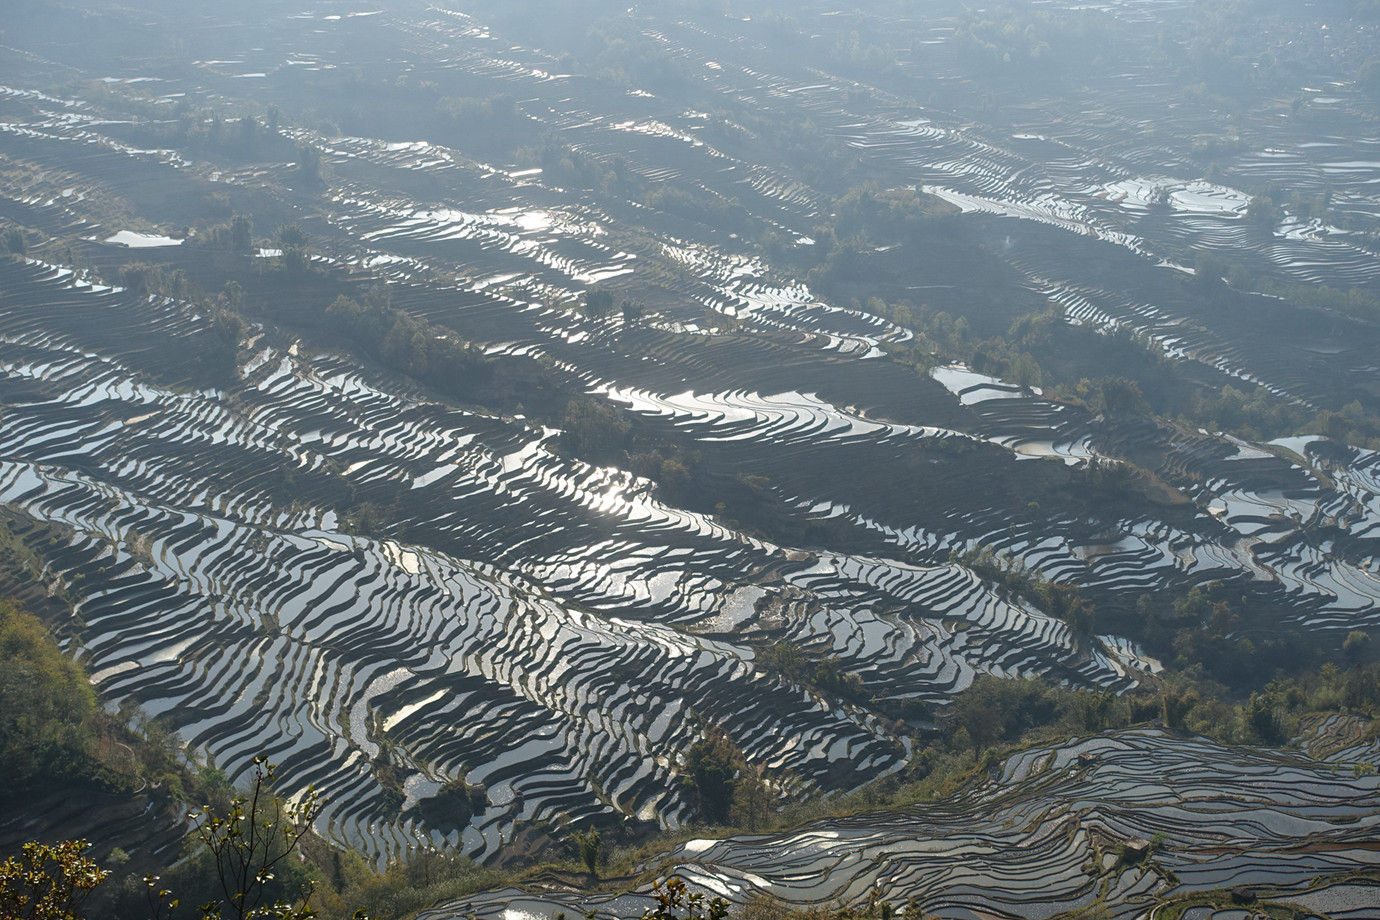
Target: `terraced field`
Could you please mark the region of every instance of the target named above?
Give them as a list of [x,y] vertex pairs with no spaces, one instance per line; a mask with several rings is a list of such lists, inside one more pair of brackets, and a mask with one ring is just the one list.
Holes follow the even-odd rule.
[[[1224,253],[1272,281],[1380,295],[1380,263],[1359,232],[1286,213],[1272,233],[1250,224],[1246,186],[1272,180],[1331,195],[1333,216],[1380,221],[1374,122],[1358,87],[1300,88],[1299,117],[1252,132],[1210,182],[1186,150],[1210,128],[1197,108],[1171,118],[1148,70],[1133,68],[1089,98],[1038,98],[1012,117],[977,118],[954,36],[960,8],[853,22],[806,4],[792,45],[746,18],[640,5],[617,17],[629,69],[566,60],[544,23],[492,5],[393,3],[379,12],[328,0],[293,11],[269,4],[177,13],[175,55],[139,16],[96,18],[123,40],[88,47],[21,17],[0,47],[0,219],[26,232],[28,256],[0,264],[0,501],[68,535],[44,552],[84,598],[64,637],[111,699],[136,701],[239,776],[257,751],[270,752],[296,789],[314,782],[330,803],[322,829],[379,857],[446,840],[482,859],[531,822],[686,824],[695,806],[679,777],[687,748],[712,732],[728,735],[783,800],[851,789],[903,767],[915,728],[887,715],[909,700],[941,707],[977,675],[1046,675],[1074,686],[1126,690],[1162,665],[1119,628],[1140,599],[1225,581],[1252,612],[1233,639],[1294,630],[1331,640],[1380,625],[1380,454],[1316,435],[1258,444],[1185,425],[1094,412],[1045,391],[945,363],[921,373],[890,357],[922,336],[921,322],[858,304],[875,288],[960,317],[986,337],[1049,301],[1063,327],[1138,336],[1177,373],[1206,388],[1257,386],[1300,410],[1376,409],[1377,328],[1371,318],[1306,312],[1284,299],[1184,283],[1197,253]],[[993,885],[1057,878],[1061,910],[1105,900],[1131,913],[1153,893],[1243,885],[1244,850],[1286,853],[1288,838],[1322,834],[1337,848],[1298,856],[1285,884],[1368,864],[1355,840],[1374,801],[1347,801],[1345,776],[1277,754],[1240,755],[1241,776],[1283,770],[1246,842],[1218,841],[1206,814],[1174,806],[1236,786],[1205,767],[1221,752],[1143,732],[1096,741],[1096,765],[1070,774],[1071,747],[1030,753],[954,809],[829,829],[787,848],[799,866],[762,862],[755,842],[730,841],[676,857],[699,883],[741,901],[756,885],[814,904],[922,884],[928,908],[1017,917],[1032,905],[991,903]],[[766,124],[788,124],[858,185],[921,189],[952,208],[926,237],[872,241],[857,298],[828,295],[799,262],[840,192],[841,174],[792,166]],[[376,300],[472,345],[496,378],[531,386],[424,388],[425,367],[379,367],[321,317],[337,294]],[[574,395],[617,409],[644,441],[690,461],[735,500],[716,509],[678,494],[669,475],[570,457],[553,411]],[[981,545],[1087,594],[1114,625],[1087,635],[982,581],[954,555]],[[248,321],[223,380],[204,372],[225,327],[192,293],[135,291],[119,279],[132,262],[158,263],[209,291],[237,283]],[[207,245],[211,224],[248,213],[262,237],[293,221],[312,235],[314,274],[290,275],[266,237],[258,255]],[[782,639],[837,662],[865,691],[842,699],[759,666],[757,651]],[[920,38],[875,74],[820,48],[811,37],[888,32]],[[1185,838],[1145,867],[1098,875],[1096,850],[1165,828]],[[429,821],[427,803],[457,778],[482,787],[486,806],[464,823]],[[916,844],[915,824],[976,860],[968,889],[931,865],[937,844]],[[1027,860],[981,862],[997,827],[1058,846]],[[1146,479],[1109,497],[1088,486],[1094,462],[1134,459]],[[1124,0],[1101,14],[1161,26],[1181,4]],[[1136,786],[1122,765],[1151,758],[1184,782],[1170,790]],[[641,306],[594,316],[576,303],[601,287]],[[447,114],[446,97],[491,101],[468,121]],[[259,140],[216,145],[200,135],[229,125]],[[1317,793],[1317,814],[1287,802],[1302,787]],[[1314,822],[1335,818],[1365,819],[1334,834]],[[272,106],[257,129],[235,113]],[[959,817],[981,805],[986,831]]]
[[[657,869],[740,907],[756,897],[778,898],[794,906],[863,906],[875,899],[902,910],[913,897],[926,916],[1028,918],[1092,911],[1107,917],[1163,916],[1166,906],[1209,902],[1209,896],[1235,891],[1250,908],[1191,907],[1186,915],[1202,919],[1250,916],[1257,899],[1295,909],[1305,916],[1361,917],[1376,904],[1374,882],[1344,877],[1375,868],[1376,777],[1359,775],[1354,766],[1376,763],[1377,747],[1356,737],[1354,724],[1343,718],[1313,727],[1302,743],[1328,753],[1320,760],[1265,750],[1246,752],[1143,730],[1027,750],[994,768],[989,778],[941,804],[809,824],[787,834],[690,841],[669,853]],[[423,912],[427,920],[458,917],[542,916],[596,910],[600,916],[637,917],[653,903],[647,889],[606,899],[500,891]]]
[[[776,632],[833,648],[878,691],[939,700],[967,683],[976,667],[1018,670],[1062,665],[1087,682],[1126,685],[1109,659],[1081,657],[1064,625],[995,595],[964,569],[786,550],[656,502],[646,483],[615,471],[566,462],[544,449],[551,433],[381,390],[339,358],[263,349],[242,367],[243,382],[230,391],[180,392],[143,383],[120,362],[85,350],[83,331],[99,339],[114,316],[126,331],[195,336],[197,322],[164,304],[77,282],[64,270],[13,262],[0,268],[11,305],[4,334],[6,425],[0,492],[8,506],[72,530],[74,542],[51,553],[66,578],[88,585],[78,636],[95,679],[108,694],[139,699],[149,715],[167,715],[188,742],[227,764],[243,763],[266,746],[300,782],[314,782],[336,805],[341,834],[359,846],[390,849],[420,830],[409,820],[379,829],[382,790],[369,777],[382,740],[409,777],[402,812],[459,775],[487,786],[492,806],[464,842],[478,854],[498,843],[513,823],[614,810],[675,825],[686,816],[668,771],[704,726],[718,726],[795,791],[855,785],[903,764],[907,744],[865,711],[832,707],[755,669],[740,636],[768,607],[778,610]],[[344,534],[335,511],[321,509],[341,490],[397,492],[403,541]],[[286,469],[293,479],[293,504],[274,501]],[[871,608],[925,605],[898,621]],[[41,320],[60,306],[65,333]]]

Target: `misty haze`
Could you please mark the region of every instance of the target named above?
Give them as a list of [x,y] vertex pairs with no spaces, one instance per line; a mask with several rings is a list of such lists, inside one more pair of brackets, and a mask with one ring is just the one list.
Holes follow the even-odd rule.
[[876,0],[865,2],[502,0],[5,0],[0,16],[0,860],[0,918],[349,918],[451,920],[860,920],[1380,918],[1380,235],[1380,0]]

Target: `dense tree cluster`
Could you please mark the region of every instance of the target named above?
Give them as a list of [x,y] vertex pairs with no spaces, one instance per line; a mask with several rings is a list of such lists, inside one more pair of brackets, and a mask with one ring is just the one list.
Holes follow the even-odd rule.
[[955,551],[950,555],[952,559],[997,586],[1030,602],[1043,611],[1066,622],[1078,637],[1087,638],[1093,634],[1096,623],[1094,605],[1082,596],[1081,589],[1076,585],[1051,581],[1007,556],[994,552],[990,547],[978,546],[962,551]]
[[561,442],[563,448],[576,456],[596,462],[610,462],[624,458],[632,422],[625,412],[591,397],[582,397],[570,401],[567,405],[561,425],[562,429]]
[[711,730],[685,754],[684,777],[694,791],[700,817],[705,823],[721,825],[735,824],[754,831],[764,822],[771,811],[772,792],[756,767],[749,764],[740,748],[724,734]]
[[478,351],[454,336],[384,302],[372,300],[362,303],[341,294],[324,312],[340,333],[355,341],[368,355],[391,369],[399,371],[445,391],[459,395],[467,389],[488,381],[491,371],[489,364]]
[[788,680],[805,684],[829,695],[856,701],[864,701],[868,699],[864,683],[858,675],[844,670],[841,660],[835,655],[817,655],[803,650],[790,640],[782,639],[760,652],[756,660],[759,666]]
[[511,123],[519,114],[515,98],[507,94],[499,93],[484,98],[447,96],[438,100],[435,107],[438,114],[449,120],[470,130],[491,129]]
[[0,768],[4,775],[0,797],[37,784],[59,782],[86,775],[90,768],[91,750],[95,737],[96,697],[81,667],[63,655],[51,635],[37,618],[16,607],[11,601],[0,601]]
[[185,102],[178,105],[171,122],[165,118],[137,122],[131,130],[133,140],[143,146],[154,148],[181,148],[203,155],[238,161],[270,159],[290,155],[294,147],[293,142],[281,132],[283,113],[274,106],[263,112],[248,111],[228,117],[219,109],[194,106]]

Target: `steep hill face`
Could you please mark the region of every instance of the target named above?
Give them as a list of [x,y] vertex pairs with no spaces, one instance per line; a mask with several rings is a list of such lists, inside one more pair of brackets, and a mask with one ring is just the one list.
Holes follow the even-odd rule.
[[[1017,61],[1015,71],[983,63],[998,30],[945,3],[843,16],[811,4],[786,17],[652,5],[551,11],[522,4],[252,5],[190,11],[152,2],[116,8],[19,4],[0,50],[0,216],[16,258],[0,266],[0,501],[46,524],[45,557],[82,600],[62,632],[110,699],[136,701],[236,775],[265,750],[298,787],[314,782],[330,803],[322,829],[377,856],[446,840],[483,859],[529,822],[638,820],[674,828],[695,817],[683,757],[699,738],[725,735],[782,798],[846,790],[902,768],[915,730],[978,674],[1043,674],[1079,687],[1125,690],[1176,653],[1204,664],[1224,645],[1240,656],[1243,683],[1376,622],[1380,466],[1374,364],[1379,273],[1372,102],[1349,78],[1360,51],[1342,37],[1314,55],[1309,21],[1275,13],[1238,61],[1203,52],[1204,22],[1181,49],[1175,3],[1127,2],[1072,17],[1108,50],[1084,72]],[[981,547],[1031,576],[1078,587],[1098,618],[1061,617],[993,584]],[[852,680],[808,681],[761,660],[782,639]],[[1214,68],[1255,88],[1245,109],[1173,82]],[[434,797],[455,779],[483,787],[482,808],[443,820]],[[1215,581],[1231,620],[1171,604]],[[1269,36],[1310,35],[1285,54]]]

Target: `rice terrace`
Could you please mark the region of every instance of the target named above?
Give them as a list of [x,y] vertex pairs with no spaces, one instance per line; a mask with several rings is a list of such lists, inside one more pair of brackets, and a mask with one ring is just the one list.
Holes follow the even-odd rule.
[[[239,917],[742,920],[1380,918],[1380,51],[1376,0],[862,0],[851,6],[747,0],[326,0],[192,4],[159,0],[7,0],[0,25],[0,859],[0,917]],[[34,898],[34,877],[70,899],[65,913]]]

